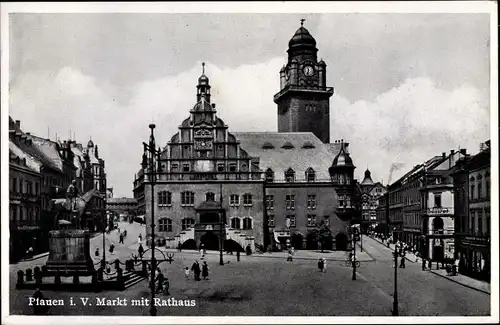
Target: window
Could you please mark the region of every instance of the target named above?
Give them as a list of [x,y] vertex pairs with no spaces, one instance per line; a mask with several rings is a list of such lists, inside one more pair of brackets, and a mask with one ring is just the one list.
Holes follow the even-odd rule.
[[482,210],[479,210],[478,213],[478,235],[481,236],[483,235],[483,214]]
[[478,197],[479,199],[482,198],[482,182],[481,178],[478,178],[478,182],[477,187]]
[[351,199],[348,195],[346,198],[346,207],[351,207]]
[[471,220],[470,233],[475,234],[475,212],[471,212]]
[[295,180],[295,171],[294,173],[293,169],[289,168],[285,173],[285,181],[291,183],[289,182],[294,182]]
[[252,229],[252,218],[248,217],[244,217],[246,218],[243,218],[243,229],[248,230],[248,229]]
[[291,194],[287,194],[285,198],[286,208],[288,210],[294,210],[295,208],[295,195]]
[[275,216],[273,215],[268,215],[268,226],[271,227],[275,227]]
[[274,209],[274,196],[272,195],[266,195],[266,209]]
[[314,182],[315,180],[315,172],[312,168],[308,168],[306,172],[306,178],[307,182]]
[[317,209],[316,208],[316,195],[308,195],[307,200],[307,208],[311,210]]
[[236,217],[232,217],[230,220],[231,226],[231,228],[236,229],[240,229],[241,222],[240,218]]
[[315,227],[316,225],[316,215],[308,215],[307,218],[307,227]]
[[158,193],[158,205],[161,206],[165,206],[170,205],[172,204],[171,200],[172,194],[171,192],[163,191],[159,192]]
[[345,207],[345,197],[343,196],[339,196],[338,201],[338,206],[341,207]]
[[181,222],[182,230],[186,230],[187,229],[195,224],[195,220],[191,218],[183,218]]
[[265,180],[268,182],[273,182],[274,180],[274,172],[270,168],[266,170],[265,176]]
[[250,194],[244,194],[243,197],[243,205],[246,206],[251,206],[252,204],[252,195]]
[[17,191],[17,178],[13,178],[12,185],[12,190],[15,194]]
[[296,219],[294,215],[289,215],[286,217],[287,221],[287,226],[288,224],[290,228],[295,228],[296,226]]
[[474,199],[475,189],[475,185],[471,185],[470,188],[470,199]]
[[183,172],[189,172],[190,170],[190,165],[186,163],[184,164],[183,165]]
[[181,206],[193,206],[194,204],[194,193],[192,192],[182,192],[181,195]]
[[225,168],[223,167],[225,167],[223,163],[219,163],[218,165],[217,163],[217,171],[220,172],[224,172]]
[[230,196],[230,206],[239,206],[240,202],[239,195],[233,194],[231,195]]
[[235,163],[231,163],[229,166],[230,173],[231,172],[235,172],[237,171],[237,167]]
[[171,166],[171,171],[174,172],[178,172],[179,166],[179,164],[177,163],[172,163]]
[[205,194],[206,198],[206,201],[215,201],[215,194],[213,192],[209,192]]
[[441,200],[441,193],[435,193],[434,196],[434,207],[436,208],[440,208],[442,207]]
[[487,178],[485,186],[485,197],[488,199],[490,195],[490,182]]
[[324,216],[324,220],[325,226],[329,227],[330,225],[330,220],[329,216]]
[[171,232],[172,230],[172,220],[169,218],[161,218],[163,219],[159,219],[159,231],[162,232]]

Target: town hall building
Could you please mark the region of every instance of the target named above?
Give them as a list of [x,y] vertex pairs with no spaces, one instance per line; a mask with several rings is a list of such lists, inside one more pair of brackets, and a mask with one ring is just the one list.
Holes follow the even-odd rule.
[[[165,147],[161,148],[158,161],[158,178],[152,194],[143,169],[135,175],[134,196],[138,201],[139,210],[144,213],[147,226],[151,223],[151,195],[154,195],[155,239],[171,247],[181,246],[187,248],[199,247],[203,243],[207,249],[219,249],[222,235],[225,250],[230,246],[240,249],[248,246],[252,248],[285,247],[291,245],[298,249],[318,249],[321,244],[324,249],[346,250],[350,248],[350,223],[359,213],[356,181],[353,176],[355,167],[349,153],[349,144],[343,140],[330,141],[330,124],[329,99],[333,94],[333,87],[327,87],[325,62],[317,58],[316,41],[302,25],[289,42],[288,61],[280,71],[281,88],[274,98],[278,115],[278,132],[237,132],[224,123],[212,99],[210,82],[205,72],[205,64],[196,88],[196,103]],[[320,233],[326,228],[330,235],[320,240]],[[152,229],[146,227],[148,237]]]

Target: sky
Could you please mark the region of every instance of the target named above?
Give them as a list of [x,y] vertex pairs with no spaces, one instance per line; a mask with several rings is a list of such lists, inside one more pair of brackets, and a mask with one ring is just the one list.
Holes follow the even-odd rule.
[[351,156],[357,166],[355,174],[361,182],[366,167],[370,169],[374,181],[388,182],[391,165],[396,163],[403,167],[392,175],[391,182],[430,157],[465,147],[471,153],[477,152],[480,143],[490,139],[490,55],[489,16],[485,14],[161,14],[17,14],[9,14],[9,114],[21,123],[22,130],[44,137],[67,139],[74,133],[77,141],[86,144],[91,137],[106,163],[108,187],[113,187],[115,197],[132,197],[134,175],[140,168],[143,141],[148,141],[150,122],[156,123],[156,143],[164,147],[196,102],[196,86],[203,61],[212,87],[212,101],[217,104],[218,114],[233,132],[256,131],[277,131],[277,109],[272,96],[279,91],[279,70],[286,63],[288,42],[300,25],[300,18],[306,18],[304,25],[317,41],[318,56],[327,63],[327,85],[335,88],[335,93],[330,100],[331,140],[342,139],[350,143]]

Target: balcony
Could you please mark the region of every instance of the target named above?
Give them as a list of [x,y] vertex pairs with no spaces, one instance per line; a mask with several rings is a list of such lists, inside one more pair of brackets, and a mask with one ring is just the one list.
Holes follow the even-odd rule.
[[282,89],[281,91],[274,95],[274,100],[275,102],[287,92],[290,91],[311,92],[315,93],[322,92],[326,94],[331,94],[335,93],[333,87],[321,87],[303,86],[299,86],[289,85]]
[[433,208],[429,208],[426,210],[426,214],[429,216],[453,216],[454,214],[454,208],[452,207],[435,207]]

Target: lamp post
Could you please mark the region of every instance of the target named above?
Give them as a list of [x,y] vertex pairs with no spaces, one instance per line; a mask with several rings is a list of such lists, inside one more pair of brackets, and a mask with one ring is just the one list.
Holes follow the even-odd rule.
[[[392,316],[399,316],[398,303],[397,281],[397,271],[398,267],[397,263],[398,259],[397,260],[398,254],[398,247],[399,247],[396,243],[394,251],[394,266],[395,270],[394,277],[394,288],[393,301],[393,305]],[[395,227],[393,232],[394,234],[395,232]]]
[[149,127],[151,131],[149,141],[149,145],[143,142],[144,150],[141,166],[145,172],[144,173],[148,178],[145,177],[144,182],[151,184],[151,252],[152,256],[151,263],[151,275],[150,286],[151,290],[150,313],[151,316],[156,316],[157,312],[157,308],[154,304],[155,292],[155,277],[156,271],[155,248],[155,237],[154,206],[155,202],[154,197],[155,197],[154,188],[156,182],[155,159],[156,156],[159,152],[155,148],[155,143],[154,132],[155,124],[150,124]]
[[223,202],[222,185],[221,183],[220,188],[220,210],[219,214],[220,232],[220,245],[219,243],[220,256],[219,265],[224,265],[223,256],[223,229],[225,218],[225,211],[222,206]]
[[353,236],[353,252],[354,260],[352,263],[353,272],[352,275],[352,280],[356,280],[356,236],[357,228],[356,228],[353,226],[351,226]]

